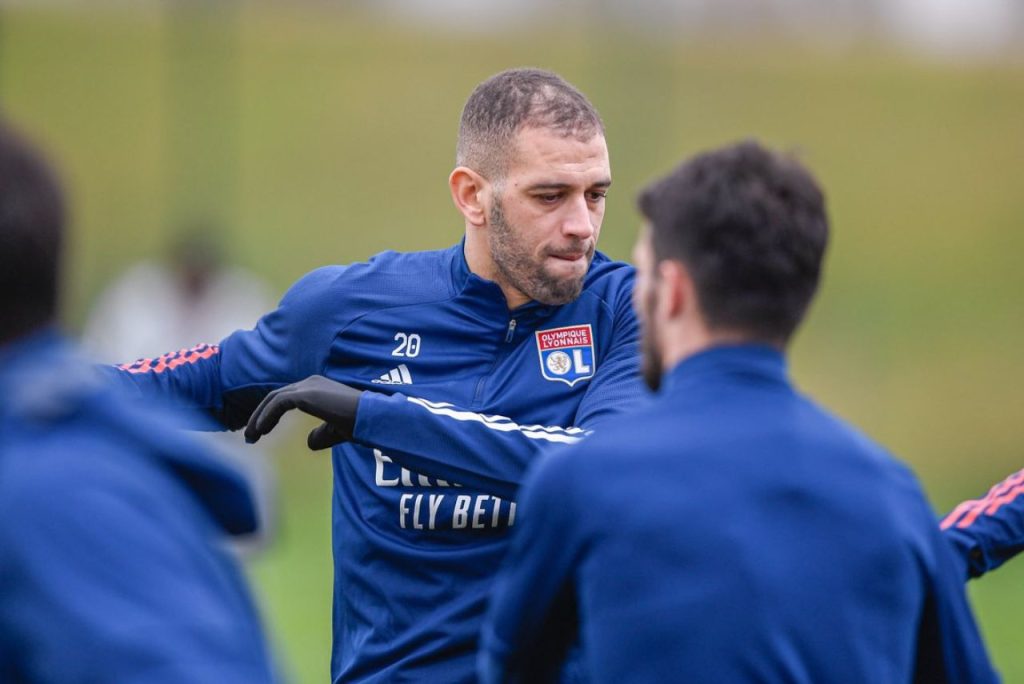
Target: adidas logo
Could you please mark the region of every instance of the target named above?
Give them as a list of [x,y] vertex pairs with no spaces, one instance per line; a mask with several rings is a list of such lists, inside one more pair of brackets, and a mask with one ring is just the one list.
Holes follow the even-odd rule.
[[410,385],[414,383],[408,368],[405,364],[400,364],[399,366],[382,375],[377,379],[371,381],[375,384],[398,385]]

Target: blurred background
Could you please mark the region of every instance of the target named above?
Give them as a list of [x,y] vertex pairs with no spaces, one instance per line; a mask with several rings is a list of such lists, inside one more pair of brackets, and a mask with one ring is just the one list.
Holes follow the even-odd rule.
[[[690,153],[749,136],[799,152],[827,188],[834,227],[823,290],[793,351],[793,370],[798,382],[914,466],[939,512],[1024,466],[1024,313],[1018,299],[1024,291],[1024,7],[1018,0],[579,0],[558,4],[536,0],[364,0],[264,2],[177,0],[0,1],[0,108],[45,146],[61,169],[74,205],[65,319],[72,332],[87,331],[117,291],[134,293],[138,267],[176,268],[183,244],[198,231],[216,246],[214,263],[246,273],[242,291],[268,290],[272,303],[294,279],[318,265],[362,260],[378,251],[438,248],[458,241],[463,228],[446,190],[461,106],[476,83],[506,66],[533,65],[557,70],[589,95],[605,118],[615,180],[602,235],[603,250],[626,259],[637,227],[632,198],[639,187]],[[329,458],[307,452],[297,428],[271,455],[280,485],[274,542],[248,562],[267,620],[293,682],[324,682],[328,676],[331,586]],[[1007,681],[1024,681],[1024,559],[970,587],[992,654]]]

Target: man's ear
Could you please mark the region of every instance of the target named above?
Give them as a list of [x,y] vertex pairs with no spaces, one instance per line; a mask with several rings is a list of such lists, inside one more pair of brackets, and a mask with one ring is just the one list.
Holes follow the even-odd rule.
[[662,315],[668,320],[682,317],[691,313],[697,306],[694,283],[687,269],[681,262],[671,259],[663,259],[657,266],[659,272],[658,285],[658,300]]
[[459,166],[453,170],[449,177],[449,187],[454,204],[463,215],[468,223],[478,227],[485,225],[488,216],[488,212],[484,199],[487,182],[480,174],[465,166]]

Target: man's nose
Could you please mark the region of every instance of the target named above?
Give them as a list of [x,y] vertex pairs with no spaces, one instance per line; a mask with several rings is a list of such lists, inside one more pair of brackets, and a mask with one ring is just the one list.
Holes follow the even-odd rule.
[[574,237],[583,240],[591,238],[594,234],[593,217],[589,206],[585,198],[582,197],[571,202],[567,208],[567,214],[564,218],[563,225],[563,234]]

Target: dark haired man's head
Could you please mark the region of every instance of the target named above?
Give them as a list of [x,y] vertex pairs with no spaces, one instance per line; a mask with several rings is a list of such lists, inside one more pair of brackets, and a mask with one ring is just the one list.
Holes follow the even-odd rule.
[[[784,346],[800,323],[816,291],[829,234],[824,196],[815,179],[797,160],[748,141],[700,154],[641,191],[637,204],[649,227],[647,231],[651,279],[659,277],[656,265],[669,259],[682,265],[692,284],[701,321],[712,335]],[[656,289],[649,286],[637,302],[640,309],[653,308]],[[649,384],[655,370],[660,371],[659,359],[647,359]],[[647,311],[640,312],[648,325],[657,325]],[[647,338],[645,356],[651,356],[653,341]]]
[[52,322],[57,312],[60,258],[65,216],[63,196],[56,178],[39,151],[0,119],[0,343],[7,342],[27,334]]
[[478,85],[467,100],[462,113],[456,153],[456,165],[470,168],[498,183],[516,153],[516,135],[525,128],[542,128],[563,136],[585,141],[598,134],[604,136],[604,125],[598,113],[583,93],[556,74],[539,69],[519,68],[500,72]]

